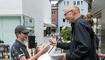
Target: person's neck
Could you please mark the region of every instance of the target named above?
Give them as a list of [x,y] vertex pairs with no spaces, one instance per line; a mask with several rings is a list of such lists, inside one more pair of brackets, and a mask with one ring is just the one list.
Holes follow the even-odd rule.
[[22,40],[19,38],[16,39],[21,43],[24,44],[24,40]]
[[75,19],[73,20],[77,20],[81,15],[82,14],[76,14],[75,17]]

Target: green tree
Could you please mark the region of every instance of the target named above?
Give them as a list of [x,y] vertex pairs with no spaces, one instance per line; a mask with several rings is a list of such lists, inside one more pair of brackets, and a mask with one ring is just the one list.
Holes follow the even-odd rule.
[[89,13],[91,11],[92,5],[92,1],[94,0],[84,0],[88,3],[88,7]]
[[72,36],[72,27],[67,27],[69,26],[66,27],[63,29],[62,30],[60,33],[60,37],[63,37],[64,41],[70,41]]

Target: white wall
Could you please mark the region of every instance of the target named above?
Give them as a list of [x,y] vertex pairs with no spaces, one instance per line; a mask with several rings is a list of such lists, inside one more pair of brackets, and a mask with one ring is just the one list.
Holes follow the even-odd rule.
[[[46,23],[50,23],[51,25],[51,5],[49,1],[50,0],[43,0],[45,1],[41,0],[30,0],[32,1],[28,0],[22,0],[22,2],[23,14],[28,16],[35,17],[36,21],[38,19],[43,19],[44,22]],[[43,20],[41,20],[41,21],[42,21]]]
[[4,44],[9,44],[11,46],[16,39],[15,32],[15,27],[18,25],[20,25],[20,21],[21,17],[19,16],[0,16],[0,40],[2,40],[6,43]]
[[48,23],[51,24],[51,5],[49,1],[50,0],[44,1],[45,5],[44,3],[45,7],[43,7],[44,13],[44,23]]
[[43,39],[45,38],[43,37],[44,35],[43,36],[44,32],[43,29],[44,31],[44,24],[42,23],[47,23],[51,24],[51,6],[49,0],[30,0],[32,1],[28,0],[22,0],[22,2],[23,6],[22,4],[23,10],[23,14],[31,17],[34,18],[35,22],[35,32],[36,40],[38,43],[39,46],[41,44],[45,41]]
[[[47,23],[51,23],[51,5],[49,1],[50,0],[36,0],[35,5],[35,18],[38,19],[43,19],[44,22]],[[41,20],[41,21],[42,21],[43,20]]]
[[35,13],[36,9],[35,11],[36,6],[35,8],[36,3],[35,5],[36,0],[22,0],[22,11],[24,15],[35,18],[35,14],[36,15]]
[[[43,35],[44,33],[43,29],[44,31],[44,24],[42,23],[51,23],[51,6],[49,0],[35,0],[35,33],[36,39],[38,43],[38,45],[42,44],[44,42],[43,38],[44,40],[43,36],[45,35]],[[46,20],[46,21],[45,22],[45,20]]]
[[21,0],[0,0],[0,15],[13,15],[22,14],[22,4]]

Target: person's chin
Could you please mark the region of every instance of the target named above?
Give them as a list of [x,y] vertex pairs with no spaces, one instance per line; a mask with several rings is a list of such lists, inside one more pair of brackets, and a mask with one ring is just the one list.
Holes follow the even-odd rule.
[[24,40],[27,40],[27,38],[24,38]]
[[68,23],[71,24],[71,22]]

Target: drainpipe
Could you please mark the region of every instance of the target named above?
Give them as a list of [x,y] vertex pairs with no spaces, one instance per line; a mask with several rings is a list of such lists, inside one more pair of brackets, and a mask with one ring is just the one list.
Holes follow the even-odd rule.
[[23,25],[24,21],[23,19],[23,15],[21,15],[20,25]]

